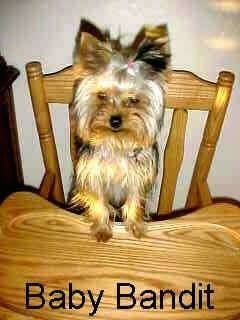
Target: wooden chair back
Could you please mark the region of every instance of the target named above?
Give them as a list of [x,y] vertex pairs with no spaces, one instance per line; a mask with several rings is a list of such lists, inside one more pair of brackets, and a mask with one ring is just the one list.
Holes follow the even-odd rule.
[[[192,208],[204,206],[211,203],[211,195],[207,183],[207,179],[224,118],[231,94],[232,88],[234,81],[234,74],[226,71],[220,71],[216,84],[202,79],[190,72],[186,71],[172,71],[170,79],[167,87],[166,100],[166,108],[173,108],[173,113],[171,126],[164,154],[163,176],[161,186],[158,208],[158,213],[161,214],[171,213],[179,171],[183,160],[185,136],[188,114],[188,110],[203,110],[208,112],[205,128],[198,153],[186,202],[186,208]],[[52,191],[52,195],[54,199],[60,202],[64,202],[64,197],[61,176],[49,109],[49,103],[71,104],[73,97],[75,83],[79,77],[79,72],[77,66],[71,66],[53,74],[43,74],[40,62],[31,62],[26,65],[26,68],[33,108],[46,172],[44,179],[49,179],[54,183]],[[72,160],[75,161],[76,151],[74,145],[74,122],[70,117],[70,135],[71,139],[70,143]]]

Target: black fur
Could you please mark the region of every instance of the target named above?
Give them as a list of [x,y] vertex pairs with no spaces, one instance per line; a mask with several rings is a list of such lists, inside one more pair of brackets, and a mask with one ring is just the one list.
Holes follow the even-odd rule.
[[134,61],[142,61],[148,64],[152,67],[154,71],[159,72],[167,68],[169,62],[170,54],[164,52],[163,47],[166,43],[161,44],[157,44],[147,40],[143,42],[143,43],[139,48],[134,59]]

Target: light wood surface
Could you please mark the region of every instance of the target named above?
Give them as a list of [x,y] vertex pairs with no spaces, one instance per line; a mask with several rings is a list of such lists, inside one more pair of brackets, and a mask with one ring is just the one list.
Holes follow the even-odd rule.
[[[196,319],[213,320],[238,320],[240,316],[240,208],[229,204],[212,205],[185,216],[164,221],[149,223],[147,235],[139,241],[128,235],[122,225],[115,226],[113,239],[106,243],[98,243],[90,238],[88,226],[80,216],[74,215],[56,207],[38,196],[30,193],[16,193],[9,197],[0,208],[0,319],[9,320],[29,320],[88,319],[89,303],[80,310],[52,310],[47,306],[40,310],[25,310],[25,282],[39,282],[45,285],[45,290],[61,289],[66,291],[68,282],[72,282],[75,288],[85,290],[90,289],[96,293],[104,289],[104,297],[94,319],[125,319],[134,320],[145,319],[192,320]],[[116,282],[132,282],[136,288],[136,296],[139,300],[139,293],[145,289],[157,291],[168,288],[177,291],[190,288],[192,282],[205,284],[210,283],[215,292],[212,300],[215,310],[180,310],[178,306],[175,310],[171,310],[169,298],[165,300],[165,310],[141,310],[138,306],[130,310],[116,310]]]
[[52,173],[54,176],[53,197],[60,202],[64,202],[64,196],[62,183],[61,176],[58,159],[55,142],[52,126],[50,113],[48,103],[47,104],[44,88],[42,69],[40,63],[34,62],[29,64],[27,68],[27,74],[32,102],[34,114],[36,121],[37,127],[42,153],[44,164],[46,171]]
[[188,114],[186,110],[180,110],[176,109],[173,113],[172,121],[170,131],[167,142],[164,155],[163,172],[163,176],[160,193],[158,212],[162,214],[171,212],[174,198],[178,175],[182,162],[184,154],[185,134],[186,130],[187,120]]
[[[229,101],[234,80],[234,74],[224,71],[220,73],[216,83],[205,80],[188,71],[170,71],[167,76],[166,97],[166,107],[175,109],[166,150],[164,156],[163,180],[161,186],[161,191],[158,209],[159,214],[171,213],[179,169],[180,171],[183,155],[187,116],[187,110],[204,110],[208,112],[208,116],[202,141],[199,150],[186,203],[186,208],[201,207],[211,204],[211,195],[207,183],[207,179],[226,111]],[[43,74],[40,62],[32,62],[26,66],[34,112],[46,171],[54,173],[54,177],[53,195],[54,199],[60,202],[64,202],[63,189],[59,167],[57,152],[52,129],[48,103],[58,103],[71,104],[73,98],[75,85],[84,76],[78,65],[70,66],[58,72],[51,74]],[[74,137],[75,133],[75,124],[70,114],[70,140],[69,147],[74,165],[76,162],[76,146]]]
[[[203,135],[197,158],[194,169],[191,183],[186,203],[186,207],[189,208],[209,204],[209,197],[210,193],[207,184],[207,179],[215,151],[217,143],[219,137],[229,101],[231,95],[234,79],[234,75],[230,73],[226,72],[220,72],[217,83],[217,91],[215,100],[211,110],[208,114],[208,116]],[[204,199],[208,201],[203,203]]]
[[[190,72],[178,70],[176,71],[171,71],[168,76],[169,80],[167,88],[167,97],[166,103],[168,108],[185,108],[195,110],[210,110],[216,95],[216,84],[212,82],[203,79]],[[77,80],[81,79],[81,70],[79,70],[78,66],[69,66],[61,71],[48,75],[44,75],[43,81],[46,97],[46,101],[49,103],[58,103],[69,104],[72,102],[74,91],[74,85]]]
[[39,195],[45,198],[46,199],[50,200],[51,196],[52,196],[55,179],[55,175],[51,172],[50,171],[46,171],[39,189]]

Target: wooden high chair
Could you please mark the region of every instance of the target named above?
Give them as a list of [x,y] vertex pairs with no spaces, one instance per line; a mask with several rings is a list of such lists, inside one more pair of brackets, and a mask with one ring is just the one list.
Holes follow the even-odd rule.
[[[94,295],[94,301],[99,295],[100,289],[105,291],[94,316],[95,320],[137,320],[141,319],[148,320],[239,320],[240,310],[240,208],[229,204],[211,204],[211,198],[207,183],[207,178],[231,92],[234,76],[228,72],[220,72],[217,84],[206,81],[187,71],[174,71],[167,91],[167,107],[174,108],[171,128],[164,157],[164,171],[158,210],[159,214],[171,212],[176,182],[183,155],[185,131],[187,120],[187,109],[207,110],[208,117],[197,159],[187,200],[186,207],[207,206],[187,215],[181,216],[171,215],[171,219],[149,222],[146,234],[140,240],[133,237],[125,230],[124,225],[115,223],[113,227],[113,238],[106,243],[99,243],[89,235],[89,226],[82,216],[76,215],[60,208],[38,195],[28,192],[18,192],[8,197],[0,207],[0,320],[85,320],[90,318],[89,312],[92,312],[89,291]],[[54,102],[71,104],[75,79],[80,76],[73,66],[52,75],[43,75],[40,63],[36,62],[27,65],[28,78],[46,171],[40,193],[64,203],[63,191],[57,155],[50,118],[48,103]],[[26,283],[31,284],[30,294],[38,294],[40,290],[36,283],[41,284],[44,289],[45,305],[40,309],[26,307]],[[120,282],[122,294],[131,293],[135,287],[136,306],[126,309],[117,309],[117,286]],[[87,302],[79,309],[71,309],[68,304],[68,290],[70,282],[75,290],[82,290]],[[195,297],[196,301],[188,295],[184,301],[187,311],[179,305],[180,295],[189,289]],[[213,292],[208,305],[205,292],[208,284]],[[62,308],[52,309],[49,305],[49,298],[56,298],[55,303]],[[49,297],[53,290],[61,290],[67,298],[61,302],[60,291]],[[74,162],[73,134],[74,123],[72,123],[71,145],[72,157]],[[156,310],[151,305],[152,291],[156,294]],[[132,300],[120,298],[120,305],[130,305]],[[29,306],[38,305],[42,300],[32,298]],[[166,292],[162,306],[160,302],[160,289]],[[144,297],[144,305],[152,308],[143,309],[139,301]],[[73,303],[80,304],[82,300],[77,296]],[[171,299],[170,289],[174,295]]]
[[[207,181],[207,179],[226,111],[229,101],[234,81],[234,74],[226,71],[220,72],[216,83],[204,80],[192,73],[187,71],[173,71],[170,76],[170,80],[167,87],[166,107],[174,109],[172,119],[171,127],[164,155],[163,177],[161,187],[158,209],[158,214],[165,214],[171,212],[174,198],[178,175],[183,158],[186,127],[188,114],[188,110],[200,110],[208,112],[208,116],[194,169],[190,187],[187,198],[186,204],[186,208],[191,208],[202,207],[211,204],[212,200]],[[74,86],[75,81],[81,77],[76,66],[71,66],[61,71],[51,74],[43,74],[40,62],[30,62],[26,67],[30,91],[44,162],[46,172],[40,190],[40,194],[47,198],[51,197],[58,202],[64,202],[64,195],[56,147],[53,133],[48,103],[54,103],[71,104],[73,98]],[[70,117],[71,139],[71,155],[74,163],[76,159],[76,152],[74,142],[74,123]]]

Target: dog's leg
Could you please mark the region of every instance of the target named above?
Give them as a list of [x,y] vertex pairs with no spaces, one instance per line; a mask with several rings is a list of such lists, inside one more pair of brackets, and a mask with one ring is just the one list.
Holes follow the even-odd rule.
[[95,197],[90,199],[89,198],[90,205],[88,211],[89,220],[92,222],[91,230],[93,235],[98,241],[102,241],[105,242],[109,240],[112,236],[112,230],[109,221],[109,212],[107,207],[104,202],[104,199],[101,197],[97,198]]
[[145,229],[143,220],[144,208],[142,201],[136,196],[132,196],[132,195],[127,198],[127,199],[125,203],[122,208],[122,212],[123,216],[126,221],[126,227],[135,237],[140,238],[144,233]]
[[110,204],[108,202],[107,206],[109,213],[109,215],[112,221],[115,222],[116,220],[120,215],[120,211],[121,210],[117,209]]
[[86,213],[89,219],[92,224],[91,229],[92,235],[99,241],[107,242],[112,236],[112,232],[111,227],[109,223],[109,210],[105,204],[104,197],[95,193],[88,191],[81,191],[76,194],[72,199],[72,203],[77,202],[83,205],[86,209]]

